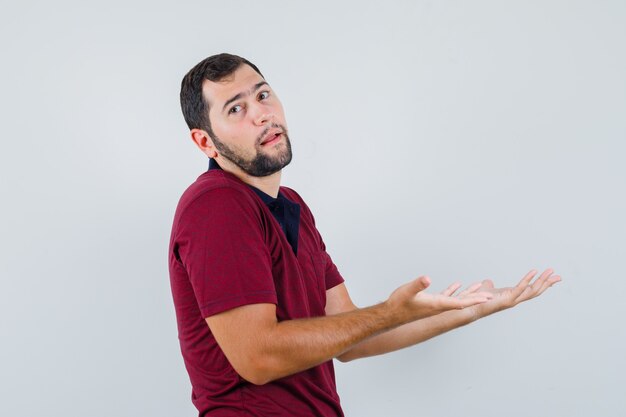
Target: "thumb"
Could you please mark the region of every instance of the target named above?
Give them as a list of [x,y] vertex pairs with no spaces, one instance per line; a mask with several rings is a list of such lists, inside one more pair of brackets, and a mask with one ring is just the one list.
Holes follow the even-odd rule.
[[410,289],[413,293],[417,293],[422,291],[429,287],[431,282],[430,278],[426,276],[421,276],[416,279],[410,283]]

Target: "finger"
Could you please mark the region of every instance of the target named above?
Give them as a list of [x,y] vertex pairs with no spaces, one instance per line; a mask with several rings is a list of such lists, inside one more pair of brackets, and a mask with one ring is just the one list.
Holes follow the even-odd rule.
[[547,268],[541,275],[532,285],[533,289],[538,290],[539,290],[548,279],[552,275],[554,271],[550,268]]
[[424,290],[430,286],[431,281],[429,277],[425,276],[420,276],[409,284],[409,288],[412,293],[415,294],[420,292]]
[[460,309],[472,306],[478,304],[484,303],[490,300],[494,296],[490,293],[482,292],[473,293],[463,298],[454,298],[455,303],[457,307],[455,307]]
[[495,287],[493,281],[490,279],[486,279],[482,281],[483,287],[483,288],[492,289]]
[[512,290],[512,293],[513,299],[517,299],[526,289],[529,285],[535,275],[536,275],[537,271],[534,269],[530,271],[529,271]]
[[517,286],[521,286],[524,287],[528,286],[537,272],[534,268],[533,270],[529,271],[520,281]]
[[532,286],[528,286],[531,290],[523,292],[516,300],[516,302],[520,302],[529,300],[536,297],[540,295],[548,288],[561,280],[560,276],[556,275],[551,275],[553,271],[552,269],[547,269],[535,282]]
[[459,292],[458,297],[463,297],[467,296],[467,295],[475,292],[481,288],[483,284],[482,282],[478,282],[471,285],[460,293]]
[[537,295],[540,295],[545,291],[556,283],[561,281],[561,277],[557,275],[553,275],[553,276],[546,280],[543,285],[540,289]]
[[447,288],[443,291],[441,293],[442,295],[451,296],[463,285],[459,282],[456,282],[452,284]]
[[522,291],[514,300],[513,305],[516,305],[524,301],[526,301],[534,297],[534,292],[531,286],[526,286]]
[[549,268],[532,284],[533,290],[535,292],[535,296],[539,295],[540,291],[544,286],[548,280],[552,277],[553,271],[553,270]]
[[541,289],[551,276],[553,272],[552,268],[547,268],[536,280],[523,291],[521,295],[517,297],[516,301],[518,302],[525,301],[529,299],[533,298],[539,295]]

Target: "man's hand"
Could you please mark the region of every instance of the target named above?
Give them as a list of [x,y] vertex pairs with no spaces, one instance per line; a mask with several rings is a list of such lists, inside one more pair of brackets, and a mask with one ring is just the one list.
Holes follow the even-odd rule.
[[536,297],[540,295],[556,283],[561,281],[561,277],[557,275],[553,275],[553,269],[546,269],[533,283],[532,281],[537,272],[536,270],[532,270],[525,275],[517,285],[513,287],[495,288],[493,282],[489,279],[482,281],[476,290],[491,293],[493,296],[491,300],[485,303],[473,306],[474,320],[484,317],[489,315],[515,306],[520,303]]
[[493,291],[487,290],[481,290],[481,284],[474,285],[459,294],[455,297],[454,292],[460,288],[461,284],[457,283],[450,286],[440,294],[431,294],[423,292],[430,284],[430,278],[423,276],[411,282],[400,287],[392,293],[387,302],[396,316],[401,318],[401,322],[408,322],[432,316],[439,313],[450,310],[461,309],[468,307],[477,306],[487,302],[494,297]]
[[[377,335],[355,346],[338,357],[341,361],[349,361],[354,359],[386,353],[411,346],[470,323],[482,317],[515,306],[521,302],[538,296],[551,286],[560,281],[560,277],[552,274],[552,270],[548,269],[533,284],[530,284],[537,271],[530,271],[517,286],[510,288],[495,288],[490,279],[476,283],[457,293],[461,287],[460,283],[454,283],[437,295],[431,295],[421,291],[429,284],[428,278],[422,277],[397,289],[386,303],[395,302],[406,305],[415,304],[409,310],[425,312],[437,310],[436,304],[443,312],[419,319]],[[335,314],[351,309],[356,309],[343,285],[330,290],[327,298],[330,302],[330,314]],[[490,298],[485,294],[491,294]]]

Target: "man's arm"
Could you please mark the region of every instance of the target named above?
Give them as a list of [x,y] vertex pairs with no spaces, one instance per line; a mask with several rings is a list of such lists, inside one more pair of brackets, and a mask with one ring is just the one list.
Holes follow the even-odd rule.
[[461,309],[485,302],[493,296],[487,292],[475,292],[463,297],[443,294],[429,294],[422,291],[430,285],[429,277],[420,277],[394,291],[385,302],[371,307],[338,313],[331,316],[277,322],[274,304],[253,304],[236,308],[205,318],[218,344],[235,370],[245,379],[255,384],[262,384],[310,368],[340,355],[368,338],[406,323],[454,309]]
[[[489,280],[473,285],[459,295],[466,296],[477,291],[486,291],[495,295],[490,301],[461,310],[449,310],[436,315],[414,321],[379,334],[360,343],[338,356],[338,360],[345,361],[382,354],[414,345],[454,329],[470,323],[478,319],[502,310],[513,307],[522,302],[538,296],[554,284],[560,281],[560,276],[552,275],[553,271],[549,268],[531,284],[536,271],[530,271],[515,287],[499,289],[494,288],[493,283]],[[327,300],[326,313],[330,315],[351,311],[358,310],[351,300],[344,283],[331,289],[327,293]],[[442,295],[451,296],[459,289],[460,284],[455,284],[443,291]]]

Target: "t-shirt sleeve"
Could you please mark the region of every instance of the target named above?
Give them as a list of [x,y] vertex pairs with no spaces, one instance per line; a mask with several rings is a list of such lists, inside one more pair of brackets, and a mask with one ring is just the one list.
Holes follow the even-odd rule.
[[182,213],[179,220],[176,237],[178,253],[181,261],[188,275],[203,318],[243,305],[259,303],[277,303],[276,292],[272,276],[271,257],[264,236],[263,221],[254,203],[243,191],[227,188],[219,188],[205,192],[194,200]]

